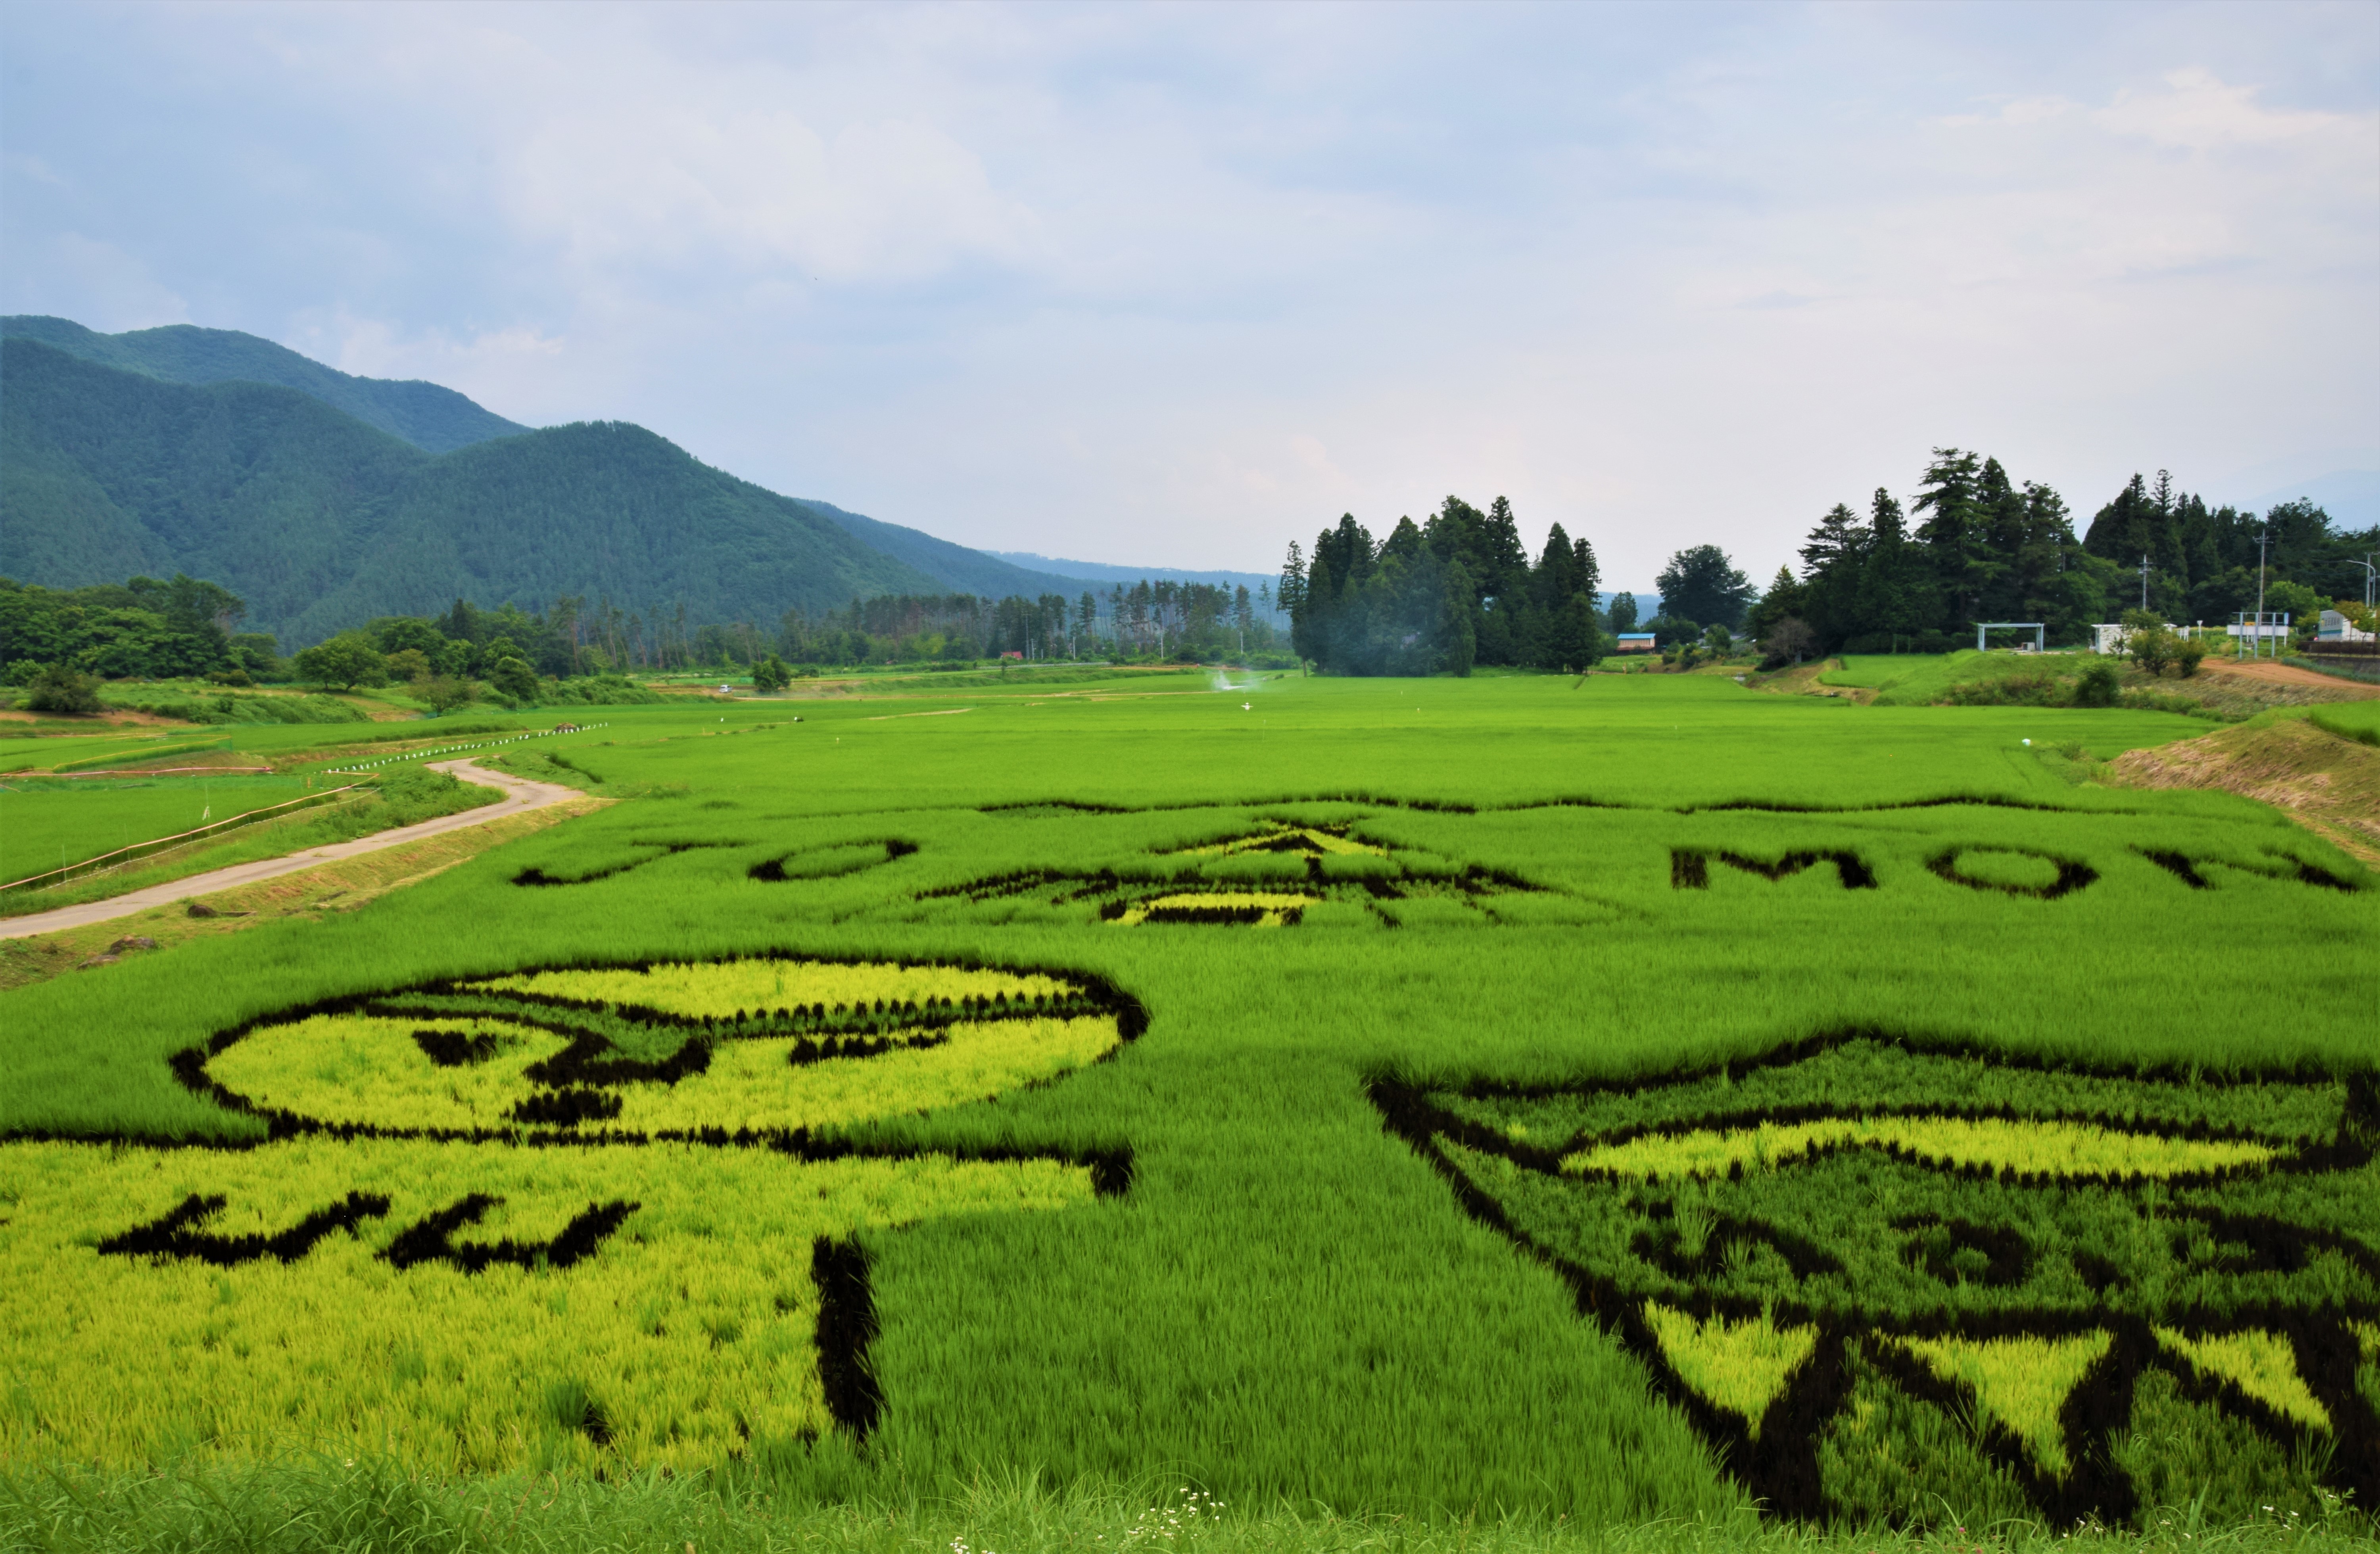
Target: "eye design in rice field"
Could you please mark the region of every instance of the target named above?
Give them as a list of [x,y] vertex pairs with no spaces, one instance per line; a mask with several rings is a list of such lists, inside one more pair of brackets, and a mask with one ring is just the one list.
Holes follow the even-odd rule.
[[1585,1317],[1621,1338],[1744,1486],[1775,1512],[1804,1519],[1912,1521],[1948,1502],[1967,1513],[2126,1522],[2216,1452],[2270,1487],[2352,1491],[2358,1505],[2380,1502],[2380,1105],[2372,1071],[2208,1077],[2034,1066],[1983,1053],[1854,1038],[1805,1044],[1754,1064],[1655,1082],[1429,1088],[1384,1078],[1371,1091],[1389,1125],[1445,1173],[1468,1210],[1561,1274]]
[[0,1280],[52,1296],[0,1338],[0,1365],[21,1381],[21,1408],[0,1415],[0,1455],[42,1451],[125,1463],[190,1424],[228,1451],[290,1438],[369,1439],[438,1472],[566,1463],[697,1466],[842,1429],[865,1436],[883,1402],[866,1363],[874,1301],[859,1234],[957,1214],[1058,1210],[1126,1189],[1127,1149],[871,1147],[849,1130],[880,1117],[917,1117],[1059,1078],[1110,1053],[1146,1025],[1138,1002],[1093,977],[957,966],[755,958],[552,970],[444,981],[297,1008],[227,1031],[174,1061],[182,1083],[266,1122],[266,1141],[242,1147],[33,1139],[0,1145]]
[[1311,908],[1330,900],[1356,903],[1387,927],[1399,923],[1400,903],[1440,902],[1469,910],[1475,921],[1494,922],[1494,896],[1539,892],[1544,890],[1506,870],[1421,861],[1361,837],[1352,823],[1311,824],[1277,819],[1216,839],[1158,853],[1096,870],[1025,869],[926,892],[924,898],[956,897],[977,902],[1040,896],[1059,907],[1095,903],[1096,920],[1128,928],[1155,923],[1292,927]]

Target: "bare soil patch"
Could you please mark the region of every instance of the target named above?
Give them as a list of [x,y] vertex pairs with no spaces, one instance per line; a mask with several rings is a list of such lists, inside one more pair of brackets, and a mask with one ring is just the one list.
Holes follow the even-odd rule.
[[2228,677],[2251,679],[2267,684],[2324,688],[2339,693],[2338,699],[2359,699],[2380,697],[2380,686],[2366,686],[2298,666],[2266,660],[2239,662],[2210,657],[2201,663],[2201,672]]

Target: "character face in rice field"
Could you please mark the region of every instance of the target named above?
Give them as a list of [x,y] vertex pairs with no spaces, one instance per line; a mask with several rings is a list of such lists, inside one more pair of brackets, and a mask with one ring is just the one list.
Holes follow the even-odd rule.
[[1448,1172],[1469,1208],[1564,1274],[1586,1314],[1627,1342],[1743,1484],[1775,1510],[1808,1518],[1911,1519],[1941,1504],[2118,1524],[2155,1499],[2173,1451],[2216,1451],[2370,1505],[2380,1500],[2380,1172],[2373,1163],[2380,1120],[2371,1072],[2231,1077],[2095,1074],[1853,1038],[1795,1050],[1759,1064],[1661,1082],[1537,1088],[1374,1087],[1389,1123]]
[[1038,1154],[867,1150],[835,1143],[832,1132],[881,1116],[938,1111],[1067,1074],[1138,1032],[1139,1006],[1092,978],[946,967],[753,959],[552,971],[426,986],[291,1011],[224,1034],[175,1063],[184,1082],[268,1122],[269,1141],[244,1148],[27,1141],[0,1146],[0,1280],[53,1296],[0,1336],[0,1365],[18,1384],[0,1420],[0,1454],[135,1463],[173,1439],[254,1451],[284,1439],[358,1439],[438,1471],[599,1461],[698,1466],[765,1443],[869,1427],[880,1402],[863,1360],[873,1311],[856,1232],[968,1212],[1057,1210],[1123,1188],[1129,1159],[1120,1150]]

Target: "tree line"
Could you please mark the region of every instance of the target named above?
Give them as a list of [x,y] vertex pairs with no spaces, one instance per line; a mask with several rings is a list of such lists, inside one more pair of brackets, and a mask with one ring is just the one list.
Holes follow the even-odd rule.
[[1729,651],[1739,630],[1757,639],[1771,662],[1831,652],[1943,651],[1972,642],[1978,623],[2042,622],[2052,643],[2081,644],[2093,625],[2143,608],[2166,621],[2219,624],[2257,606],[2261,539],[2265,608],[2289,612],[2308,634],[2321,610],[2362,594],[2362,557],[2380,548],[2380,528],[2344,533],[2313,503],[2283,503],[2261,516],[2178,492],[2169,475],[2134,476],[2077,537],[2067,503],[2046,483],[2015,480],[1997,458],[1957,448],[1937,448],[1908,506],[1879,486],[1862,512],[1840,503],[1821,516],[1800,546],[1801,572],[1782,566],[1764,593],[1714,544],[1677,551],[1658,576],[1659,613],[1640,625],[1634,596],[1617,592],[1603,605],[1594,549],[1554,524],[1536,562],[1527,557],[1509,503],[1500,496],[1484,512],[1451,495],[1420,526],[1404,516],[1382,542],[1349,515],[1318,534],[1310,554],[1293,541],[1279,586],[1297,656],[1325,674],[1467,674],[1475,664],[1578,672],[1612,651],[1620,633],[1648,632],[1664,650],[1702,643]]
[[1585,539],[1572,540],[1556,523],[1537,561],[1530,561],[1509,501],[1499,495],[1486,512],[1452,495],[1421,526],[1403,516],[1383,542],[1349,515],[1319,533],[1309,556],[1292,542],[1277,596],[1292,620],[1292,644],[1298,656],[1325,673],[1357,674],[1468,674],[1475,663],[1581,670],[1608,651],[1599,604],[1600,565]]
[[2152,481],[2138,474],[2096,512],[2079,540],[2065,501],[2045,483],[2014,480],[1998,459],[1958,448],[1936,449],[1909,511],[1880,487],[1863,514],[1839,504],[1822,517],[1801,546],[1802,573],[1782,569],[1747,621],[1755,634],[1803,652],[1941,650],[1972,642],[1981,622],[2041,622],[2053,643],[2080,643],[2091,625],[2144,611],[2164,623],[2221,625],[2259,606],[2261,539],[2263,607],[2289,613],[2309,633],[2323,608],[2362,592],[2359,553],[2380,546],[2380,529],[2341,533],[2320,507],[2307,502],[2281,503],[2261,516],[2180,492],[2164,469]]
[[216,584],[176,574],[170,581],[137,576],[123,583],[54,590],[0,576],[0,683],[24,684],[31,674],[54,666],[106,678],[268,674],[278,660],[269,634],[237,632],[248,607],[237,595]]
[[819,613],[789,609],[780,622],[775,650],[790,663],[812,666],[972,661],[1010,656],[1025,661],[1108,659],[1212,662],[1269,658],[1280,650],[1270,589],[1173,580],[1144,581],[1068,599],[1060,594],[990,599],[970,594],[878,596]]
[[512,703],[634,698],[625,673],[747,672],[782,686],[798,665],[811,667],[1015,659],[1265,660],[1280,651],[1271,591],[1164,579],[1067,598],[880,595],[814,614],[789,609],[772,631],[742,622],[688,624],[686,607],[625,611],[608,600],[565,595],[544,611],[511,602],[488,610],[461,598],[437,616],[385,615],[282,658],[272,634],[237,632],[248,605],[226,588],[177,574],[170,582],[141,577],[119,585],[54,590],[0,577],[0,685],[35,686],[43,710],[94,710],[98,680],[207,678],[226,686],[293,680],[339,691],[401,682],[440,711],[487,695]]

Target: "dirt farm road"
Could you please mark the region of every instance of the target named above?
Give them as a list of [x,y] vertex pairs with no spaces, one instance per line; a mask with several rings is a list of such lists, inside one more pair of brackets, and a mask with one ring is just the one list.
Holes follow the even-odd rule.
[[499,803],[282,857],[240,864],[103,900],[0,920],[0,939],[18,939],[131,916],[148,908],[289,874],[333,860],[351,857],[586,796],[575,789],[492,772],[461,759],[431,764],[431,768],[475,784],[501,789],[506,796]]
[[2201,665],[2202,671],[2278,685],[2322,687],[2344,692],[2350,697],[2380,697],[2380,686],[2366,685],[2300,667],[2266,660],[2241,662],[2208,657]]

